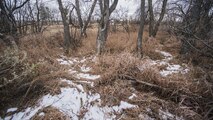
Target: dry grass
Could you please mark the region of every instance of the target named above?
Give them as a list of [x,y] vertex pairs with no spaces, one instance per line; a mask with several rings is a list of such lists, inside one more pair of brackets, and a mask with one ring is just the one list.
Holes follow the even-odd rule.
[[[136,49],[137,32],[131,32],[128,34],[125,32],[119,32],[121,31],[114,33],[109,33],[109,35],[106,43],[105,52],[104,54],[118,54],[124,52],[135,53]],[[82,46],[79,48],[78,47],[78,51],[77,55],[83,56],[93,54],[96,52],[96,47],[97,29],[95,28],[88,30],[88,37],[84,39],[83,40]],[[143,44],[143,51],[145,56],[149,56],[152,59],[162,59],[163,57],[160,53],[156,52],[155,51],[155,49],[159,49],[157,48],[161,49],[160,43],[157,39],[151,38],[148,37],[148,32],[144,31]],[[152,48],[156,48],[154,49]]]
[[36,63],[43,60],[48,60],[50,62],[54,62],[50,60],[54,57],[57,57],[59,54],[63,52],[63,48],[62,50],[63,44],[63,40],[61,32],[50,36],[46,36],[46,37],[40,34],[34,35],[25,36],[25,37],[21,39],[20,44],[20,49],[26,51],[27,51],[28,57],[30,62],[31,61],[32,63]]
[[32,120],[51,120],[49,119],[54,120],[63,120],[68,119],[68,116],[65,116],[62,112],[55,108],[51,107],[46,107],[48,108],[45,108],[37,112],[37,114],[32,117]]
[[[130,53],[125,52],[118,54],[106,54],[100,57],[98,63],[94,67],[94,71],[103,75],[96,83],[95,91],[101,93],[102,105],[106,105],[110,106],[114,105],[118,105],[121,100],[125,101],[129,101],[129,102],[134,104],[139,105],[139,108],[125,110],[125,119],[136,118],[134,119],[139,119],[138,117],[139,113],[146,113],[150,116],[155,118],[162,119],[159,115],[159,109],[166,109],[175,114],[184,116],[184,118],[191,119],[196,119],[194,118],[200,119],[199,115],[193,111],[179,107],[179,105],[184,105],[192,107],[191,105],[186,102],[192,102],[194,108],[199,107],[194,105],[194,104],[191,100],[195,100],[196,98],[195,94],[199,96],[203,95],[192,89],[193,88],[198,87],[194,82],[183,76],[172,76],[169,78],[162,78],[159,74],[158,68],[156,67],[150,68],[146,68],[141,71],[138,67],[139,64],[143,64],[147,61],[137,59],[134,55]],[[128,99],[132,93],[136,93],[138,97],[131,100]],[[152,85],[154,86],[147,86],[138,82],[135,83],[134,80],[145,82]],[[186,98],[181,98],[182,94],[186,96]],[[146,110],[146,108],[150,108],[152,112]],[[188,99],[187,97],[193,97],[192,99]],[[193,112],[194,116],[189,116],[192,114]]]
[[[68,77],[64,67],[58,64],[56,60],[63,52],[62,47],[62,42],[63,44],[61,33],[58,33],[53,35],[43,35],[39,34],[26,36],[20,39],[20,48],[18,52],[7,51],[8,55],[5,53],[6,56],[2,55],[1,63],[5,63],[3,67],[10,68],[6,74],[2,74],[2,79],[4,78],[8,80],[13,80],[15,81],[5,86],[0,90],[1,94],[0,96],[1,98],[1,114],[3,114],[3,110],[9,106],[19,106],[26,107],[26,103],[33,104],[38,98],[44,94],[49,93],[55,94],[59,92],[60,85],[58,80],[59,78]],[[1,85],[3,84],[5,83],[1,83]],[[5,62],[3,61],[8,60]],[[21,104],[24,103],[24,105]]]
[[[119,104],[119,101],[123,100],[127,100],[130,95],[135,92],[134,88],[140,93],[152,93],[151,96],[153,97],[155,96],[162,100],[175,102],[170,104],[175,108],[179,107],[175,105],[187,106],[192,109],[183,110],[196,115],[191,117],[188,113],[180,112],[183,111],[180,107],[177,111],[172,111],[175,113],[180,113],[186,117],[190,119],[199,118],[200,120],[200,116],[195,112],[203,111],[204,109],[203,104],[204,106],[205,101],[208,101],[213,97],[209,96],[211,93],[211,88],[207,87],[204,81],[194,81],[195,75],[199,77],[201,73],[198,71],[193,71],[187,75],[177,74],[172,75],[169,77],[163,78],[159,73],[159,66],[153,67],[152,68],[146,67],[141,71],[138,67],[138,65],[143,64],[148,64],[146,59],[142,60],[137,59],[133,54],[126,52],[117,54],[106,54],[100,57],[98,63],[94,67],[94,71],[97,73],[102,74],[102,76],[96,84],[95,90],[101,94],[103,105],[115,105]],[[153,106],[153,101],[145,101],[149,104]],[[159,112],[155,111],[153,115],[157,118],[161,116],[155,116]],[[163,104],[168,107],[165,102],[161,103]],[[140,81],[147,83],[148,84],[141,83]],[[134,83],[135,80],[139,82]],[[160,108],[153,108],[154,110]],[[162,105],[158,105],[159,107]]]
[[164,44],[163,50],[164,50],[171,53],[172,54],[176,56],[177,55],[179,55],[179,53],[181,45],[181,41],[176,38],[178,37],[176,37],[172,35],[168,37],[165,37],[163,42],[161,43]]
[[[210,99],[212,99],[212,87],[210,83],[212,83],[211,72],[206,73],[202,68],[190,66],[191,70],[189,74],[184,75],[176,74],[166,78],[162,78],[158,71],[163,69],[167,66],[155,66],[151,68],[147,65],[144,70],[140,70],[140,65],[148,64],[149,59],[145,58],[141,60],[134,56],[136,46],[137,32],[130,32],[129,36],[126,32],[119,31],[115,33],[109,33],[109,36],[106,45],[105,53],[101,56],[98,57],[97,63],[93,65],[93,72],[103,76],[96,82],[94,90],[95,91],[101,94],[103,105],[118,105],[121,100],[129,101],[131,103],[137,104],[140,108],[133,109],[124,111],[128,117],[138,119],[138,114],[142,112],[154,117],[154,118],[161,119],[157,110],[162,107],[180,115],[181,114],[190,119],[190,117],[200,119],[194,111],[201,113],[204,111],[210,115],[211,115],[212,109]],[[33,65],[33,70],[27,80],[27,85],[23,87],[17,96],[19,96],[17,103],[25,99],[24,101],[33,101],[32,98],[36,98],[48,92],[55,93],[59,92],[58,89],[62,84],[58,83],[58,78],[71,77],[66,74],[66,68],[58,64],[56,60],[63,52],[62,46],[63,42],[63,39],[61,31],[61,25],[50,29],[42,35],[41,34],[25,36],[20,42],[20,50],[27,52],[27,57],[25,63],[32,67]],[[177,57],[180,46],[180,42],[174,36],[169,36],[163,32],[160,31],[156,39],[147,37],[149,32],[145,31],[143,41],[143,48],[144,56],[147,56],[152,59],[157,60],[164,58],[160,53],[155,51],[156,49],[168,51]],[[80,57],[95,54],[96,46],[97,29],[93,28],[94,29],[88,29],[88,37],[82,40],[82,45],[71,55]],[[46,115],[42,117],[37,115],[32,119],[47,119],[51,117],[55,119],[65,119],[65,116],[53,108],[48,108],[46,111]],[[6,94],[11,94],[8,98],[4,96],[7,102],[1,102],[2,105],[8,106],[14,96],[10,92],[6,92]],[[139,96],[134,100],[129,100],[128,97],[135,92]],[[145,85],[135,81],[142,81],[158,87],[148,87]],[[203,106],[205,102],[209,103],[205,110]],[[146,107],[152,109],[152,112],[147,112]],[[180,107],[188,106],[190,108],[184,109]],[[175,61],[181,62],[181,59]],[[189,114],[195,114],[195,117]],[[204,64],[206,60],[201,63]],[[60,30],[56,29],[60,27]],[[210,114],[208,112],[210,108]]]

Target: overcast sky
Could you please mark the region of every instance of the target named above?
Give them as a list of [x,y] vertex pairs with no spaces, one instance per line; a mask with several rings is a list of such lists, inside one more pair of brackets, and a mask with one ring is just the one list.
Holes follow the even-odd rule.
[[[122,8],[128,11],[128,18],[130,17],[134,17],[134,14],[137,9],[140,5],[140,1],[142,0],[119,0],[118,3],[117,7],[116,8],[117,10]],[[58,9],[58,7],[57,0],[41,0],[46,3],[45,4],[45,5],[51,8]],[[75,0],[62,0],[62,2],[66,4],[67,2],[68,1],[74,3]],[[87,10],[85,10],[82,6],[81,9],[82,9],[87,12],[89,11]],[[156,3],[154,2],[158,0],[153,0],[153,4]],[[96,6],[97,9],[99,9],[98,4]],[[32,0],[30,1],[34,1],[36,0]]]
[[[140,4],[140,1],[138,0],[119,0],[118,3],[117,7],[115,8],[117,9],[122,8],[120,7],[127,9],[128,10],[128,14],[131,15],[133,15],[136,10]],[[58,8],[57,1],[58,0],[43,0],[48,7],[54,8]],[[72,0],[62,0],[63,2],[70,1],[74,1]],[[139,1],[139,4],[136,2]]]

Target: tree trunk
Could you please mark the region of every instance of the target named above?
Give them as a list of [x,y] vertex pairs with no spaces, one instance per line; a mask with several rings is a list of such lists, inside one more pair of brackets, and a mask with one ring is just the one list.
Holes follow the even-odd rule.
[[82,35],[86,37],[87,37],[87,35],[86,30],[88,26],[91,19],[92,14],[94,10],[95,6],[97,2],[97,0],[94,0],[93,4],[92,5],[90,10],[89,15],[83,27],[82,31]]
[[142,46],[143,31],[144,29],[145,15],[145,0],[141,0],[141,11],[140,22],[140,26],[138,34],[137,43],[137,54],[139,58],[142,58],[143,57]]
[[148,4],[149,16],[149,37],[152,37],[153,33],[154,29],[153,31],[154,21],[154,16],[152,4],[152,0],[148,0]]
[[149,20],[149,37],[156,37],[160,24],[162,21],[164,17],[166,9],[167,1],[169,0],[163,0],[163,2],[161,10],[160,16],[157,22],[156,21],[156,25],[155,23],[153,9],[152,4],[152,0],[148,0],[149,11],[149,15],[150,19]]
[[113,4],[109,7],[109,2],[108,0],[104,0],[104,2],[103,0],[104,4],[102,4],[102,0],[99,0],[99,3],[101,11],[101,19],[99,25],[98,34],[96,42],[97,46],[96,44],[97,48],[97,54],[100,55],[104,50],[105,44],[107,39],[108,33],[109,22],[109,18],[111,14],[115,9],[117,5],[118,1],[119,0],[114,0]]
[[81,37],[83,34],[83,22],[80,9],[79,0],[75,0],[76,10],[77,15],[80,28],[81,32]]
[[156,37],[160,24],[162,21],[164,17],[166,11],[166,7],[167,3],[168,0],[163,0],[163,4],[161,10],[160,17],[156,24],[154,28],[153,35],[153,37]]
[[196,47],[196,41],[192,39],[190,34],[194,34],[196,35],[197,26],[199,25],[199,21],[201,16],[200,15],[201,11],[202,1],[198,0],[194,0],[192,8],[189,11],[189,12],[186,16],[183,21],[184,21],[184,26],[186,26],[185,31],[187,32],[182,34],[184,34],[185,38],[182,39],[182,44],[180,53],[183,54],[190,53],[188,52],[192,51],[192,46]]
[[102,17],[99,24],[98,34],[97,41],[97,54],[99,55],[103,52],[105,45],[107,37],[108,30],[109,18],[110,14],[109,16],[109,1],[104,1],[104,13],[102,13]]
[[69,24],[67,19],[66,14],[64,10],[63,5],[61,1],[62,0],[57,0],[59,5],[59,9],[61,13],[62,20],[64,28],[64,48],[66,53],[70,53],[69,52],[70,47],[74,48],[74,45],[72,46],[70,45],[74,44],[72,40],[70,33]]

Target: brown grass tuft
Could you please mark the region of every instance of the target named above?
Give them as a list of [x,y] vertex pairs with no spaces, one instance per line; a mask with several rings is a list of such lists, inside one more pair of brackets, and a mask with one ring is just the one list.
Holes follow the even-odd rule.
[[[2,98],[0,101],[1,106],[0,110],[2,110],[10,105],[16,106],[23,105],[20,103],[28,103],[33,104],[34,99],[38,99],[42,95],[47,93],[57,93],[60,85],[58,80],[59,78],[68,77],[65,70],[64,70],[63,66],[59,65],[56,59],[63,53],[62,46],[63,41],[62,40],[61,33],[58,33],[54,35],[50,35],[45,36],[40,34],[26,36],[20,40],[20,48],[18,52],[12,50],[8,50],[10,51],[5,50],[5,53],[1,55],[0,61],[1,65],[1,69],[0,72],[4,72],[5,67],[5,73],[1,74],[0,84],[5,86],[0,88],[0,97]],[[13,81],[10,84],[5,84],[9,81]]]
[[68,116],[64,115],[62,112],[55,108],[51,107],[47,107],[43,109],[38,111],[37,114],[32,117],[32,120],[48,120],[52,119],[57,120],[63,120],[68,119]]

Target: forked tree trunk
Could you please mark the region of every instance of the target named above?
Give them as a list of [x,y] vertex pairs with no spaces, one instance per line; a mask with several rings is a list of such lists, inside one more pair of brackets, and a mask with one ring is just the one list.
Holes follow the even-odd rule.
[[108,28],[109,20],[109,15],[110,17],[109,12],[109,1],[104,1],[104,13],[102,13],[102,17],[100,21],[98,30],[97,43],[97,54],[99,54],[100,56],[101,52],[103,52],[105,45],[107,37]]
[[88,18],[86,19],[85,23],[83,22],[80,8],[79,0],[75,0],[75,2],[76,8],[75,6],[76,10],[76,11],[78,18],[80,28],[81,32],[80,30],[81,34],[80,32],[81,37],[87,37],[86,30],[88,26],[91,19],[92,14],[95,8],[95,6],[97,2],[97,0],[94,0],[92,4],[91,8],[89,12]]
[[156,37],[160,24],[162,21],[164,17],[166,9],[167,1],[169,0],[163,0],[163,2],[161,10],[160,16],[157,22],[156,21],[156,25],[155,23],[153,9],[152,4],[152,0],[148,0],[149,14],[149,37]]
[[59,5],[59,9],[61,13],[62,20],[64,28],[64,48],[66,53],[69,53],[69,49],[72,48],[74,48],[74,44],[70,34],[70,32],[68,20],[66,16],[66,14],[64,10],[63,5],[61,0],[57,0]]
[[144,29],[145,15],[145,0],[141,0],[141,11],[140,22],[140,26],[138,34],[137,43],[137,55],[140,59],[141,58],[143,57],[142,46],[143,31]]
[[90,10],[89,15],[83,27],[82,31],[82,35],[86,37],[87,37],[87,35],[86,31],[90,21],[91,21],[91,17],[97,2],[97,0],[94,0]]
[[168,0],[163,0],[163,3],[160,15],[160,17],[155,26],[154,29],[152,36],[155,37],[157,34],[160,24],[162,21],[164,17],[166,11],[166,7],[167,3]]
[[99,55],[104,51],[105,45],[107,39],[108,33],[109,22],[109,18],[111,14],[115,9],[117,5],[118,1],[119,0],[114,0],[113,4],[109,7],[109,1],[107,0],[99,0],[99,2],[101,13],[101,19],[99,23],[98,33],[96,42],[97,50],[97,54]]
[[81,14],[80,7],[79,0],[75,0],[76,10],[77,15],[79,24],[81,31],[80,30],[81,34],[81,37],[83,33],[82,29],[83,31],[82,27],[83,29],[83,22]]

